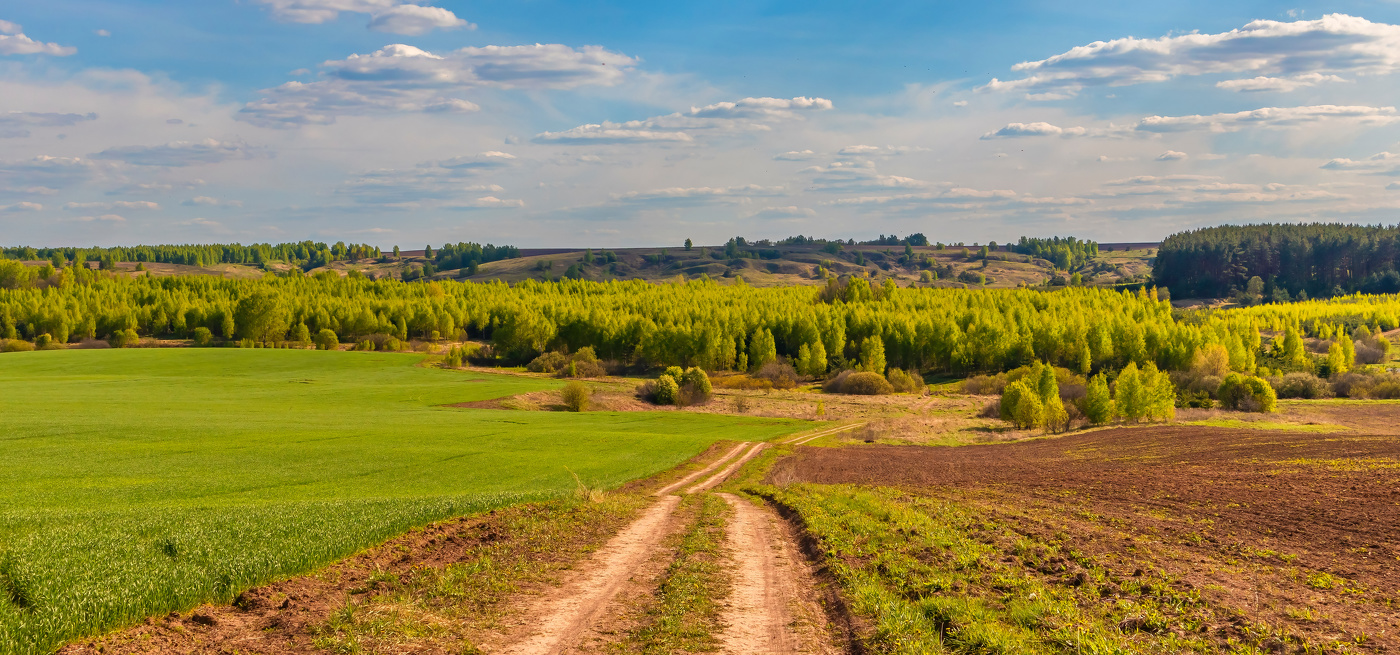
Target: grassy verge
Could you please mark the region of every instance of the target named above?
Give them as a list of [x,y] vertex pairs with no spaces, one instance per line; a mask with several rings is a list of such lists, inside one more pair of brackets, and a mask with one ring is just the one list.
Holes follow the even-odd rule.
[[470,531],[474,541],[454,562],[441,567],[421,566],[405,571],[387,571],[370,576],[366,585],[351,590],[349,599],[315,630],[314,646],[337,653],[390,652],[433,650],[468,653],[479,653],[474,641],[484,631],[497,624],[507,598],[531,586],[546,583],[607,541],[650,501],[644,494],[615,494],[597,501],[577,500],[519,506],[498,510]]
[[[1054,539],[1041,539],[1021,533],[970,506],[947,498],[913,496],[898,490],[800,484],[787,487],[757,486],[748,489],[795,512],[809,535],[814,538],[859,624],[858,634],[866,651],[873,653],[1035,654],[1040,653],[1261,653],[1284,647],[1289,637],[1229,616],[1203,602],[1200,593],[1152,571],[1118,572]],[[1210,628],[1228,620],[1234,625],[1227,638]]]
[[724,500],[712,493],[687,497],[684,501],[694,516],[686,530],[675,537],[676,556],[659,581],[652,601],[641,609],[634,628],[612,650],[617,653],[638,654],[694,653],[716,651],[720,630],[721,603],[727,594],[729,581],[724,562],[723,546],[726,522],[732,511]]

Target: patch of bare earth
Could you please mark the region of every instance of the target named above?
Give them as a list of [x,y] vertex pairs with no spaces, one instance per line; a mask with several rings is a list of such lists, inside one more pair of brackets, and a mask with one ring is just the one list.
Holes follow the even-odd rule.
[[1122,577],[1158,570],[1174,581],[1179,591],[1199,594],[1229,618],[1220,625],[1204,626],[1223,641],[1261,624],[1285,630],[1309,643],[1344,647],[1359,652],[1400,652],[1400,513],[1400,438],[1346,433],[1324,434],[1182,426],[1107,430],[1014,444],[943,449],[859,446],[837,449],[800,448],[795,458],[777,463],[770,480],[888,485],[977,507],[988,517],[1038,540],[1064,543],[1065,550],[1086,554]]

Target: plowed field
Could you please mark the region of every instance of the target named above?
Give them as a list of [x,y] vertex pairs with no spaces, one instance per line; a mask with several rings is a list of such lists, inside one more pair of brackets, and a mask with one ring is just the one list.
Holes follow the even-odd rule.
[[[933,496],[971,505],[1029,537],[1052,539],[1101,562],[1125,577],[1157,572],[1219,607],[1220,624],[1199,626],[1200,632],[1215,635],[1222,645],[1265,629],[1281,635],[1276,650],[1290,650],[1302,644],[1360,652],[1400,652],[1400,437],[1294,433],[1190,427],[1162,427],[1107,430],[1009,445],[936,448],[861,446],[835,449],[804,448],[770,472],[770,480],[785,482],[847,483],[901,487],[916,496]],[[1252,643],[1276,643],[1250,637]]]

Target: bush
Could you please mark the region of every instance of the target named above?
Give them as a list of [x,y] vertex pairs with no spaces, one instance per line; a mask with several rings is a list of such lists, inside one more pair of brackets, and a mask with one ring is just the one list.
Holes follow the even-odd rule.
[[560,371],[568,362],[567,356],[562,353],[550,351],[540,355],[527,364],[527,370],[537,373],[543,373],[552,374]]
[[135,347],[139,344],[140,340],[139,336],[132,328],[115,332],[107,339],[112,348]]
[[560,376],[579,378],[594,378],[606,375],[606,370],[600,363],[593,347],[588,346],[579,349],[569,358],[569,362],[560,372]]
[[894,389],[884,377],[876,373],[862,371],[858,372],[846,370],[842,372],[827,382],[823,387],[827,392],[851,395],[885,395],[893,393]]
[[1277,409],[1277,397],[1272,387],[1262,378],[1231,373],[1222,383],[1217,393],[1222,408],[1233,409],[1240,411],[1270,413]]
[[907,372],[897,368],[891,367],[888,372],[886,378],[896,393],[914,393],[923,391],[924,387],[922,379],[916,372]]
[[0,340],[0,352],[6,353],[17,352],[26,352],[35,350],[33,343],[18,339],[10,339],[8,340]]
[[339,344],[339,339],[335,332],[329,329],[322,329],[317,334],[314,340],[317,350],[334,350],[338,348]]
[[640,398],[657,405],[678,405],[681,400],[680,394],[681,390],[679,384],[675,378],[668,374],[663,374],[655,380],[648,382],[638,387],[637,394]]
[[705,371],[696,366],[686,370],[679,381],[680,388],[679,397],[680,404],[687,405],[704,404],[712,398],[712,385]]
[[34,343],[36,348],[40,350],[44,350],[53,349],[58,347],[55,343],[51,335],[45,333],[37,336]]
[[195,329],[193,335],[193,344],[198,347],[207,347],[212,343],[213,337],[212,333],[208,328],[200,326]]
[[1204,391],[1195,391],[1191,392],[1186,392],[1178,396],[1177,402],[1177,406],[1181,408],[1193,408],[1210,409],[1214,407],[1215,402],[1209,394]]
[[570,411],[577,412],[586,411],[588,407],[591,396],[591,389],[582,383],[575,381],[570,381],[561,391],[561,399],[563,403]]
[[984,375],[971,376],[962,382],[962,389],[963,393],[974,395],[1001,395],[1008,383],[1007,375],[1003,373],[992,376]]
[[796,387],[798,376],[796,371],[789,363],[775,360],[766,363],[755,373],[753,377],[770,381],[774,389],[792,389]]
[[1031,385],[1028,380],[1024,379],[1007,385],[1003,393],[1000,404],[1000,417],[1004,420],[1013,424],[1020,428],[1032,428],[1044,424],[1044,407],[1040,399],[1039,391]]
[[1290,398],[1313,399],[1332,397],[1333,393],[1326,382],[1314,375],[1307,373],[1296,372],[1268,380],[1270,384],[1274,389],[1278,398]]

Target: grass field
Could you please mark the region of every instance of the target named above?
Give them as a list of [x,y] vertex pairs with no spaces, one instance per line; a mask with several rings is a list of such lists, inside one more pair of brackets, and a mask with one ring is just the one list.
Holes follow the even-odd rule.
[[412,355],[281,350],[126,349],[16,353],[0,357],[0,450],[0,653],[46,652],[65,640],[211,600],[228,602],[242,589],[273,578],[307,571],[425,522],[524,500],[558,496],[573,491],[575,473],[589,486],[609,487],[673,466],[717,439],[764,439],[801,429],[801,422],[672,412],[595,413],[513,412],[448,408],[443,405],[545,389],[554,382],[420,368]]

